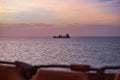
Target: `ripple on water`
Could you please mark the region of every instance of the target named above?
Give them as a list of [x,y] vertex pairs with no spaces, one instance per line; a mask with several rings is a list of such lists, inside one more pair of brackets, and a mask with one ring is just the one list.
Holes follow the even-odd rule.
[[80,38],[62,39],[57,39],[41,38],[39,39],[11,39],[5,40],[1,39],[0,42],[0,60],[13,61],[17,60],[27,62],[31,64],[74,64],[72,63],[88,64],[94,66],[112,65],[120,65],[120,44],[120,38],[116,39],[110,38]]

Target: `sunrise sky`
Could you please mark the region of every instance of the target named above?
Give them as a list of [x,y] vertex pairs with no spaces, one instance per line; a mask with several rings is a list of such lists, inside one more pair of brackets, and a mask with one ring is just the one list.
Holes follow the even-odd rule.
[[73,36],[120,36],[120,0],[0,0],[0,37],[32,37],[49,36],[68,33],[72,35]]

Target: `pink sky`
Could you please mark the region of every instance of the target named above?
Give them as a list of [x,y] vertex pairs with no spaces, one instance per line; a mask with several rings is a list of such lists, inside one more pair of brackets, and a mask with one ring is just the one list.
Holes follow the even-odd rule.
[[119,12],[120,4],[120,0],[0,0],[0,36],[8,37],[12,37],[16,36],[21,37],[32,37],[49,36],[68,33],[72,35],[73,36],[120,36],[120,10]]
[[15,24],[17,25],[13,24],[5,25],[7,24],[1,26],[4,26],[0,28],[0,36],[3,37],[42,37],[46,36],[50,37],[54,35],[60,35],[58,34],[66,35],[64,34],[68,33],[72,36],[120,36],[120,27],[118,26],[102,25],[81,25],[77,24],[71,25],[72,24],[64,26],[62,24],[60,27],[60,25],[56,27],[56,25],[48,24],[49,25],[43,24]]

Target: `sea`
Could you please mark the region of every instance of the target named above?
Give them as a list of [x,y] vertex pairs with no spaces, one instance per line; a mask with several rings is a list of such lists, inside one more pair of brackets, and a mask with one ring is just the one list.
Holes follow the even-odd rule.
[[120,64],[120,37],[71,37],[70,39],[64,38],[52,38],[46,37],[44,38],[0,38],[0,60],[3,61],[21,61],[34,65],[38,65],[45,64],[43,65],[52,64],[68,64],[66,65],[75,64],[86,64],[95,67],[110,66],[119,66]]

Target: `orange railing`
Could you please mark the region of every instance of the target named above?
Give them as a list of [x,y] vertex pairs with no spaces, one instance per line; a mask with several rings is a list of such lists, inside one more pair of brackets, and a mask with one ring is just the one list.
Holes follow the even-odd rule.
[[116,70],[120,69],[120,66],[106,66],[99,68],[94,68],[88,65],[79,64],[65,65],[33,65],[35,66],[22,62],[18,61],[12,62],[4,61],[0,61],[1,66],[3,64],[8,64],[8,67],[10,65],[14,65],[15,66],[17,70],[19,70],[20,73],[22,77],[26,79],[26,80],[30,80],[31,79],[33,75],[35,75],[38,69],[43,68],[67,68],[72,70],[70,71],[84,72],[88,72],[86,73],[92,76],[90,73],[93,73],[89,71],[96,71],[97,80],[105,80],[105,72],[104,74],[105,70],[112,70],[110,69],[115,70]]

